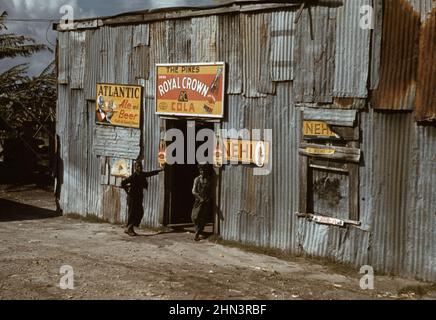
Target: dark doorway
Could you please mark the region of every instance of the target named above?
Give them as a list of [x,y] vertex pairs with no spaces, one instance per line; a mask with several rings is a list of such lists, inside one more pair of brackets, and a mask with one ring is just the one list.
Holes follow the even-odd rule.
[[[167,129],[177,129],[183,132],[184,140],[184,164],[176,164],[168,166],[166,173],[166,203],[167,203],[165,224],[170,227],[180,227],[180,228],[192,226],[191,213],[194,202],[194,198],[192,192],[193,182],[198,175],[197,160],[195,160],[195,164],[188,164],[188,139],[191,139],[188,135],[188,125],[195,126],[195,137],[201,129],[214,129],[214,124],[206,122],[175,120],[167,120]],[[195,151],[206,142],[195,142]],[[211,212],[207,223],[213,223],[214,219],[213,212]],[[208,155],[212,164],[213,155]]]

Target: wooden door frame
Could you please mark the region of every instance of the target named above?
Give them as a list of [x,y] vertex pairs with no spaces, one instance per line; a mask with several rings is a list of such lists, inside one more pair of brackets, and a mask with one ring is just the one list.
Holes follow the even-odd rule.
[[[169,213],[171,209],[170,192],[169,194],[170,175],[165,170],[159,174],[159,191],[160,195],[159,212],[159,224],[162,226],[168,226]],[[221,188],[221,174],[222,168],[214,166],[215,179],[214,184],[214,207],[213,232],[216,236],[220,234],[220,224],[222,215],[220,214]],[[208,119],[193,119],[173,117],[160,117],[160,134],[166,131],[168,125],[168,121],[193,121],[213,123],[215,132],[221,129],[222,122],[220,121]]]

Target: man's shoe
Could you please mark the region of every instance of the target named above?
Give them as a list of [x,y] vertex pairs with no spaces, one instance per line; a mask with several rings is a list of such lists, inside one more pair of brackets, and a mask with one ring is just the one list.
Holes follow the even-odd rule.
[[130,236],[135,236],[137,235],[134,231],[129,228],[126,228],[124,231],[124,233],[128,234]]
[[200,241],[200,236],[199,232],[196,232],[194,237],[194,241]]

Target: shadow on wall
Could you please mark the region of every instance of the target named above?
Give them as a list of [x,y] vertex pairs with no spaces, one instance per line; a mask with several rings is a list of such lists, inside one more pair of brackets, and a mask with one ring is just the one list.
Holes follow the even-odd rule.
[[60,216],[56,211],[48,209],[41,208],[12,201],[3,199],[0,199],[0,222],[22,221],[25,220],[34,220],[47,219],[54,218]]

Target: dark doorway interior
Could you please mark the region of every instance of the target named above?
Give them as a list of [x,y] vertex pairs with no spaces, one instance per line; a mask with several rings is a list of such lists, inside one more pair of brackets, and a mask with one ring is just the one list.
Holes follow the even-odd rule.
[[[169,203],[166,211],[167,213],[166,224],[171,227],[184,227],[192,225],[191,217],[191,213],[194,201],[192,190],[194,179],[199,175],[197,164],[188,164],[188,157],[187,153],[188,147],[188,140],[187,130],[188,122],[180,120],[167,120],[167,129],[173,128],[181,130],[184,134],[185,144],[184,164],[176,164],[169,166],[166,172],[166,198]],[[199,131],[206,128],[213,130],[214,126],[213,123],[201,122],[195,121],[195,135]],[[208,223],[213,223],[214,219],[212,211],[208,220]],[[205,142],[195,142],[196,149],[204,143]],[[214,155],[210,155],[211,160]]]

